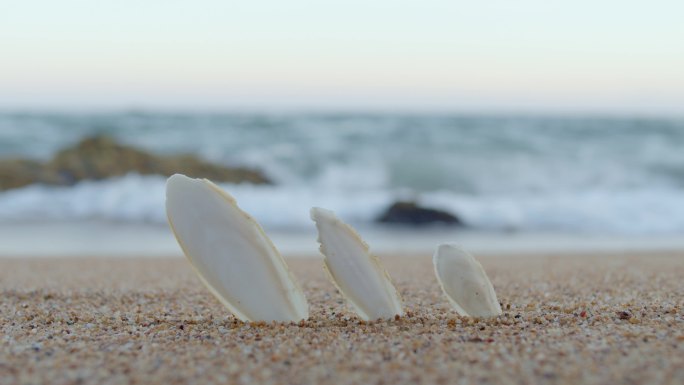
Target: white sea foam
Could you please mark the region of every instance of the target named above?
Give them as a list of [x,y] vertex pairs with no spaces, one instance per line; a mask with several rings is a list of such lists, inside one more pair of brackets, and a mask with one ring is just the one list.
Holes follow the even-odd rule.
[[[158,153],[191,153],[209,161],[229,165],[244,165],[261,169],[277,183],[273,186],[225,185],[243,207],[269,228],[294,228],[311,226],[307,214],[311,205],[329,208],[354,225],[369,223],[396,198],[417,199],[425,205],[451,210],[473,228],[489,231],[501,230],[628,234],[682,234],[684,228],[684,121],[661,119],[612,119],[493,117],[479,116],[315,115],[110,113],[85,115],[0,113],[0,157],[25,157],[47,160],[57,151],[89,135],[108,134],[123,142]],[[0,222],[98,219],[142,223],[165,223],[163,204],[164,181],[163,177],[129,175],[99,182],[84,182],[72,187],[32,186],[0,193]]]
[[[563,193],[466,195],[445,191],[423,193],[417,196],[422,204],[451,211],[459,216],[475,230],[500,231],[569,232],[607,234],[674,234],[684,232],[684,198],[678,190],[649,189],[648,190],[618,191],[590,190],[580,193]],[[142,223],[166,223],[163,203],[165,177],[130,175],[107,180],[82,182],[72,187],[52,187],[36,185],[0,193],[0,221],[52,221],[98,219]],[[371,223],[392,201],[405,195],[403,191],[378,188],[365,189],[325,185],[309,186],[305,184],[274,186],[237,185],[223,184],[224,188],[236,197],[240,206],[268,228],[279,229],[300,229],[310,227],[308,209],[312,206],[332,208],[343,218],[355,224]]]

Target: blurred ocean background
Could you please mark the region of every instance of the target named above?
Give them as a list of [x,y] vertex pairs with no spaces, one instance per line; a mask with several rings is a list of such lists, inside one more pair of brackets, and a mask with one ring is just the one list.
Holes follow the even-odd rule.
[[[0,113],[0,158],[26,158],[43,160],[89,136],[105,134],[125,144],[161,154],[191,153],[213,163],[258,168],[274,181],[274,185],[222,184],[237,199],[240,206],[254,216],[268,231],[308,235],[313,226],[307,214],[310,206],[325,206],[359,228],[404,233],[374,224],[374,220],[396,200],[414,200],[425,206],[450,211],[465,223],[466,229],[432,227],[432,234],[539,234],[581,237],[664,237],[672,240],[684,236],[684,119],[643,118],[552,117],[416,114],[305,114],[195,113],[191,114],[130,112],[87,114]],[[27,237],[40,226],[96,223],[129,228],[165,228],[164,177],[130,174],[101,181],[84,181],[69,187],[34,185],[0,192],[0,225],[8,238]]]
[[[238,167],[260,170],[273,184],[220,184],[263,225],[278,246],[295,254],[317,254],[314,228],[308,213],[311,206],[327,207],[358,229],[375,250],[424,253],[439,242],[455,241],[474,251],[517,252],[684,249],[684,43],[684,2],[573,1],[560,4],[535,0],[488,2],[320,2],[304,1],[228,2],[216,0],[171,3],[158,1],[61,2],[35,1],[12,2],[0,14],[0,255],[179,254],[164,214],[165,176],[185,163],[223,169]],[[144,155],[132,149],[107,165],[120,164],[119,172],[79,175],[61,155],[92,137],[144,150]],[[391,226],[376,221],[396,201],[410,201],[457,216],[465,226]],[[151,159],[176,160],[149,172],[136,166]]]
[[[196,114],[192,115],[126,113],[96,115],[0,114],[0,157],[48,158],[85,137],[102,134],[157,153],[193,153],[209,161],[229,165],[243,165],[261,169],[276,184],[272,186],[224,186],[267,227],[309,227],[308,208],[314,205],[329,207],[353,223],[369,223],[396,199],[415,199],[424,204],[458,214],[470,228],[486,231],[558,231],[633,234],[656,233],[684,234],[684,120],[546,118],[468,116],[336,115],[284,115]],[[32,186],[0,193],[0,220],[7,221],[104,219],[116,221],[166,223],[163,208],[164,177],[130,175],[105,181],[81,183],[73,187]]]

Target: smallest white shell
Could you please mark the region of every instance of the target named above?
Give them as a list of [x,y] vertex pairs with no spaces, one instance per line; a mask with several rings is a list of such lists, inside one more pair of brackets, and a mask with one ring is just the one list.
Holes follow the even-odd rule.
[[438,247],[433,259],[436,274],[443,291],[454,308],[461,316],[480,317],[492,317],[500,315],[502,311],[493,287],[482,266],[474,257],[458,246],[453,244],[443,244]]

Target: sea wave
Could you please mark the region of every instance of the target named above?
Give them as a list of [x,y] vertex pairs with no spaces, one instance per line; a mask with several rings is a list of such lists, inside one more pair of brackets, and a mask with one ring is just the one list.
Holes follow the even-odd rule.
[[[354,189],[325,185],[310,186],[300,185],[266,186],[224,184],[220,185],[236,198],[240,206],[251,214],[267,228],[302,228],[312,226],[307,212],[313,205],[333,209],[343,218],[354,224],[369,224],[396,199],[415,199],[424,205],[447,210],[461,217],[465,224],[476,230],[500,231],[568,232],[595,234],[675,234],[684,232],[684,195],[678,189],[645,189],[625,191],[615,191],[598,189],[569,193],[495,194],[470,195],[443,190],[417,194],[408,190],[382,188]],[[129,175],[102,181],[85,181],[71,187],[55,187],[36,185],[0,193],[0,221],[53,221],[98,219],[114,221],[164,224],[166,220],[164,209],[165,177]]]
[[[128,113],[76,114],[0,113],[0,158],[50,159],[58,151],[92,135],[109,135],[121,142],[160,154],[189,153],[216,164],[249,166],[264,171],[275,186],[223,185],[249,211],[267,227],[309,227],[308,209],[315,205],[330,208],[352,223],[369,223],[396,199],[414,199],[427,206],[446,209],[460,216],[470,227],[487,231],[558,231],[584,233],[649,234],[684,234],[684,120],[660,119],[475,116],[456,115],[342,114],[181,114],[132,112]],[[0,221],[26,221],[100,219],[130,222],[164,223],[164,177],[129,175],[108,180],[83,182],[71,187],[32,186],[0,193]]]

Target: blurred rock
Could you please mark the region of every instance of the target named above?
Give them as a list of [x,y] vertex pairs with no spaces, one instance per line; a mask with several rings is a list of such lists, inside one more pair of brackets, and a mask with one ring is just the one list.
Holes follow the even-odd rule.
[[0,161],[0,191],[21,187],[34,183],[57,184],[62,184],[65,182],[57,175],[47,170],[43,164],[37,161],[21,159],[6,159]]
[[16,188],[35,183],[58,185],[71,185],[83,180],[98,180],[127,174],[132,172],[144,175],[153,174],[167,176],[177,173],[199,178],[207,178],[216,182],[266,184],[271,184],[270,180],[260,171],[248,168],[215,165],[201,160],[193,155],[159,156],[133,147],[120,144],[108,137],[99,136],[84,139],[75,146],[61,151],[48,163],[19,159],[0,160],[0,190]]
[[383,214],[376,219],[377,222],[382,223],[420,225],[438,223],[463,226],[463,222],[456,216],[448,212],[430,208],[420,207],[417,203],[409,201],[398,201],[390,206]]

